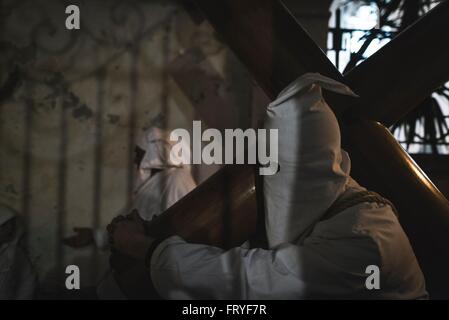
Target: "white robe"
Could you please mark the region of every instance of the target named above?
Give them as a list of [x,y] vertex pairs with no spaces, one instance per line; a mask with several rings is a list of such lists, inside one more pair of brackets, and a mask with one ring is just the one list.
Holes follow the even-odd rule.
[[[279,160],[280,170],[276,175],[264,177],[264,189],[266,226],[269,250],[238,247],[225,252],[219,248],[197,244],[190,244],[176,236],[164,240],[155,250],[151,258],[150,271],[154,286],[161,297],[168,299],[284,299],[339,298],[415,299],[427,297],[424,278],[409,242],[390,206],[376,203],[362,203],[347,209],[324,221],[319,220],[333,202],[341,195],[365,190],[349,177],[350,161],[348,155],[340,147],[340,134],[338,124],[331,110],[322,97],[321,87],[344,94],[352,94],[348,87],[318,74],[307,74],[288,86],[268,108],[266,128],[279,128]],[[366,268],[372,264],[380,268],[380,289],[368,289]]]
[[36,273],[24,248],[18,243],[17,238],[14,241],[0,246],[0,300],[26,300],[34,298],[37,280]]
[[[150,221],[162,213],[196,187],[196,184],[191,174],[190,166],[184,164],[180,165],[174,165],[170,160],[169,153],[171,145],[175,142],[170,142],[168,132],[157,128],[148,129],[139,143],[140,147],[145,150],[145,154],[140,164],[137,176],[133,199],[131,207],[122,210],[121,214],[126,214],[136,208],[140,216],[143,220]],[[126,299],[109,270],[100,283],[97,289],[97,294],[100,299]],[[105,228],[98,228],[94,234],[96,244],[99,248],[106,249],[108,246],[108,234]],[[181,163],[187,163],[184,159]],[[160,170],[155,173],[154,169]]]
[[[180,164],[174,164],[171,160],[170,153],[171,147],[178,142],[170,140],[168,131],[153,127],[147,130],[138,144],[145,152],[144,156],[139,166],[133,200],[133,204],[131,209],[137,209],[142,219],[149,221],[170,207],[176,202],[196,187],[196,185],[191,174],[189,162],[187,159],[183,158],[184,154],[180,156],[176,154],[173,155]],[[154,169],[161,170],[155,173]],[[184,147],[188,150],[188,145]]]
[[[23,236],[23,230],[21,225],[17,222],[13,238],[8,242],[0,244],[0,300],[26,300],[34,298],[37,281],[37,276],[26,251],[21,243]],[[0,204],[0,226],[16,216],[16,213],[10,208]]]
[[[133,194],[132,205],[120,210],[119,214],[125,215],[136,209],[143,220],[150,221],[157,216],[166,210],[197,186],[191,174],[191,169],[186,160],[182,158],[178,159],[181,165],[176,165],[171,162],[169,155],[172,145],[176,143],[169,140],[169,132],[153,127],[146,131],[138,144],[145,152],[137,172],[135,186]],[[94,230],[94,238],[96,246],[101,249],[108,249],[108,234],[105,227],[101,227]]]
[[142,219],[149,221],[162,213],[196,187],[196,183],[194,181],[189,169],[182,167],[180,168],[172,167],[156,173],[139,186],[134,197],[132,208],[137,209]]

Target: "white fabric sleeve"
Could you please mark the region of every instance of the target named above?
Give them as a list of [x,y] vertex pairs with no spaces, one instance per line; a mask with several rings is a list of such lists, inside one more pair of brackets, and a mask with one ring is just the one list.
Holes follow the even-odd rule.
[[[327,257],[328,251],[333,249],[319,244],[308,246],[298,246],[291,244],[283,244],[271,250],[235,248],[227,251],[214,247],[204,245],[187,243],[181,238],[174,236],[163,241],[154,251],[151,259],[150,270],[154,287],[162,298],[169,299],[304,299],[318,296],[322,298],[323,293],[336,297],[340,295],[344,296],[365,289],[365,264],[359,260],[355,265],[351,260],[345,261],[345,256],[341,261]],[[373,244],[367,237],[360,241],[362,252],[368,248],[367,252],[372,252]],[[366,263],[379,263],[377,255],[368,255]],[[348,245],[343,238],[342,246]],[[358,249],[348,255],[357,254]]]

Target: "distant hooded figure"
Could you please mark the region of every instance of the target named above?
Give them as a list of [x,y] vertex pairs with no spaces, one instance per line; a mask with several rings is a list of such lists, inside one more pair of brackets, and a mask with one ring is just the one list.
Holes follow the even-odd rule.
[[[136,210],[142,220],[149,221],[161,214],[197,186],[192,176],[188,159],[180,159],[178,166],[170,161],[169,151],[176,142],[170,141],[168,132],[159,128],[154,127],[145,131],[136,148],[136,157],[137,173],[131,206],[117,212],[125,215]],[[66,244],[73,247],[83,247],[95,242],[96,246],[102,249],[108,248],[109,238],[105,226],[96,230],[89,228],[74,228],[76,235],[63,239]],[[96,295],[102,299],[121,299],[125,298],[110,272],[108,272],[97,288]]]
[[[151,128],[145,132],[141,140],[137,145],[144,151],[143,157],[139,163],[133,202],[133,209],[137,209],[141,218],[146,221],[150,221],[156,216],[163,212],[197,186],[191,176],[190,159],[179,159],[180,165],[175,165],[170,158],[170,153],[171,147],[178,141],[170,141],[170,132],[157,128]],[[178,155],[173,155],[173,157],[181,157]]]
[[[359,186],[350,176],[350,158],[340,145],[340,132],[337,120],[322,96],[322,88],[342,94],[354,95],[350,89],[341,83],[317,74],[306,74],[291,84],[268,106],[266,128],[279,130],[279,171],[271,176],[264,176],[265,221],[268,249],[237,247],[227,251],[211,246],[189,243],[177,236],[154,240],[135,234],[136,227],[130,222],[122,221],[122,227],[116,227],[113,237],[119,239],[134,237],[135,241],[146,242],[149,248],[145,255],[154,288],[161,297],[168,299],[283,299],[340,298],[413,299],[427,298],[424,278],[407,237],[400,225],[393,206],[388,200]],[[123,247],[116,243],[117,248]],[[138,255],[137,251],[130,254]]]
[[[150,221],[170,207],[197,186],[192,176],[189,159],[179,159],[180,164],[176,165],[171,161],[169,153],[171,148],[176,142],[170,141],[169,137],[170,133],[165,130],[155,127],[153,127],[145,131],[136,148],[136,158],[137,172],[131,205],[117,212],[121,214],[127,214],[131,212],[135,209],[142,220]],[[100,248],[106,248],[108,245],[108,236],[105,226],[94,231],[90,228],[81,228],[77,227],[73,229],[77,234],[64,239],[64,242],[71,247],[83,247],[94,242]]]
[[37,277],[26,251],[21,242],[24,232],[18,220],[16,212],[12,209],[4,205],[0,204],[0,300],[12,300],[33,299],[35,293]]

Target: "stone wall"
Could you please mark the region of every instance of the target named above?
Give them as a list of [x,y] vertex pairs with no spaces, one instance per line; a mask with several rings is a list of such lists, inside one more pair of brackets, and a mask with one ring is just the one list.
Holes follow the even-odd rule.
[[[18,210],[26,228],[31,257],[46,288],[53,288],[59,281],[66,265],[73,264],[80,266],[83,286],[95,284],[106,268],[107,254],[90,247],[79,251],[62,246],[61,238],[71,233],[73,226],[100,227],[108,223],[128,202],[133,183],[134,168],[132,162],[134,144],[146,128],[155,125],[169,128],[191,128],[192,120],[196,119],[222,127],[246,127],[254,125],[254,117],[267,103],[266,99],[234,56],[217,40],[211,26],[194,18],[174,1],[115,1],[88,0],[71,2],[79,6],[81,13],[81,30],[69,30],[65,29],[65,1],[47,0],[1,0],[0,41],[0,200]],[[218,167],[196,167],[194,173],[199,183],[215,171]],[[196,60],[196,68],[187,70],[192,78],[185,77],[185,63],[190,63]],[[325,17],[319,28],[314,19],[314,28],[327,29]],[[318,34],[322,43],[323,30],[312,30],[311,34]],[[216,106],[216,112],[207,112],[210,105]]]

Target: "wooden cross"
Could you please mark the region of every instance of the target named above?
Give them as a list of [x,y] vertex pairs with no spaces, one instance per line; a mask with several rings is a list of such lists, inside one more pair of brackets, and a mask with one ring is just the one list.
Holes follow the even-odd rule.
[[[442,3],[380,50],[345,76],[341,75],[281,2],[274,0],[195,0],[199,7],[224,40],[248,68],[268,96],[274,98],[287,85],[306,72],[317,72],[348,84],[361,98],[356,99],[330,94],[325,96],[338,118],[342,129],[342,144],[351,156],[353,167],[352,175],[363,185],[376,191],[390,199],[399,210],[401,223],[409,237],[426,278],[428,289],[432,297],[449,297],[449,203],[402,148],[386,128],[416,106],[449,78],[449,39],[444,40],[442,30],[449,30],[449,1]],[[192,242],[199,242],[227,248],[238,245],[255,234],[256,224],[262,225],[264,220],[257,216],[262,210],[257,210],[257,199],[260,195],[253,166],[226,166],[149,225],[149,233],[155,237],[177,234]]]

